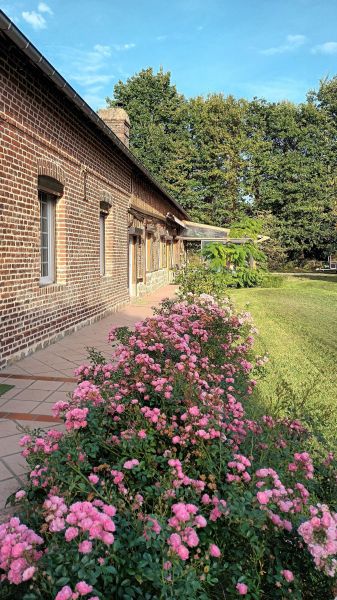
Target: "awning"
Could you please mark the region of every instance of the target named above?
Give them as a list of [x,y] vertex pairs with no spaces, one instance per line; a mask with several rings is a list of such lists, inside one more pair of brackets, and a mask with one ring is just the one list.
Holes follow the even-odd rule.
[[183,221],[184,230],[179,236],[181,239],[193,241],[201,240],[216,241],[227,241],[229,234],[229,228],[224,228],[205,224],[201,223],[197,223],[188,221]]
[[166,215],[166,219],[170,221],[175,223],[175,224],[179,225],[179,227],[185,228],[185,225],[183,221],[179,220],[176,216],[171,213],[167,213]]

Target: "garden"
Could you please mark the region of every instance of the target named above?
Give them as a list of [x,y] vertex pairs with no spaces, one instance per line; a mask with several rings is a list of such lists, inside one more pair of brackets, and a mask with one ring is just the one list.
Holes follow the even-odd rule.
[[258,393],[268,366],[267,357],[254,349],[257,332],[247,312],[238,313],[227,298],[216,299],[206,294],[190,294],[163,303],[153,316],[137,324],[133,332],[124,328],[110,331],[109,338],[113,346],[111,361],[107,363],[99,353],[91,350],[89,363],[78,368],[78,385],[68,401],[56,403],[53,413],[63,419],[66,431],[25,434],[20,443],[30,468],[29,483],[12,498],[17,514],[0,526],[1,597],[5,599],[42,600],[90,600],[133,599],[223,598],[328,600],[336,595],[337,548],[336,461],[328,445],[294,415],[269,415]]

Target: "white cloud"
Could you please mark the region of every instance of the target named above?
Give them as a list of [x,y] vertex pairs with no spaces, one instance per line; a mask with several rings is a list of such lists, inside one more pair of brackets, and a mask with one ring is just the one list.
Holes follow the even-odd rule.
[[160,35],[155,37],[156,41],[165,41],[168,37],[168,35]]
[[46,13],[52,16],[53,14],[53,12],[49,5],[42,1],[38,5],[38,11],[41,13]]
[[313,54],[325,54],[330,55],[337,54],[337,42],[335,42],[329,41],[331,42],[326,42],[320,45],[318,45],[312,48],[312,50],[311,50]]
[[85,87],[91,86],[99,83],[102,84],[106,84],[110,82],[114,77],[113,75],[93,74],[92,75],[88,74],[78,74],[76,75],[72,75],[71,78],[74,81]]
[[47,24],[45,18],[40,14],[34,11],[28,12],[29,11],[26,11],[22,12],[22,18],[35,29],[37,30],[46,28]]
[[134,43],[126,43],[124,44],[116,44],[113,46],[114,48],[117,52],[131,49],[135,47],[137,45]]
[[268,48],[260,51],[261,54],[267,55],[271,55],[280,54],[293,51],[298,48],[304,45],[307,41],[307,37],[300,34],[294,35],[288,35],[284,43],[278,46]]
[[97,44],[94,46],[94,50],[99,54],[103,56],[111,56],[111,50],[110,46],[106,45]]

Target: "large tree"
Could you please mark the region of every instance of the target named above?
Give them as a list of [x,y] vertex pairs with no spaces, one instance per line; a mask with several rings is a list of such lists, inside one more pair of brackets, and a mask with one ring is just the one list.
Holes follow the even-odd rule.
[[115,85],[113,98],[107,98],[108,105],[112,106],[119,105],[126,109],[129,115],[131,123],[130,148],[136,155],[181,203],[188,209],[193,207],[194,194],[193,167],[194,152],[190,137],[185,98],[180,94],[172,83],[170,73],[166,73],[161,69],[155,74],[152,69],[148,68],[129,78],[125,83],[120,81]]
[[331,182],[331,162],[335,160],[331,151],[332,135],[331,123],[325,111],[318,109],[313,102],[297,105],[287,102],[269,104],[255,101],[249,105],[247,123],[250,130],[252,124],[260,123],[258,129],[250,139],[249,151],[247,153],[249,166],[246,170],[247,192],[251,194],[252,203],[255,211],[268,211],[276,217],[274,232],[287,251],[289,259],[297,261],[310,258],[324,259],[336,242],[335,227],[336,220],[335,209],[335,190]]

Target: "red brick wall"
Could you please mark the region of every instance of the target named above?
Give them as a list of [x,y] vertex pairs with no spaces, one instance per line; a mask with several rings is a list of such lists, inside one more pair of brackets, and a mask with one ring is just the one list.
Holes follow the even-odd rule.
[[[1,240],[0,258],[1,292],[0,315],[1,365],[46,344],[80,325],[96,319],[128,301],[127,264],[127,212],[131,198],[133,166],[111,142],[70,103],[37,68],[30,64],[23,54],[0,36],[0,108]],[[64,193],[56,207],[56,284],[40,287],[40,231],[37,183],[39,173],[51,175],[64,182]],[[112,200],[112,206],[106,222],[106,276],[100,276],[99,259],[99,223],[100,201],[107,192]],[[156,203],[167,205],[166,211],[172,211],[170,204],[153,189],[152,194],[156,201],[151,202],[151,187],[147,187],[149,210],[154,210]]]

